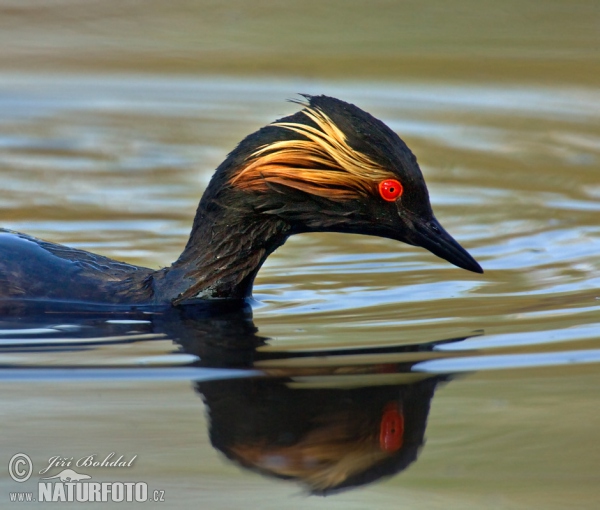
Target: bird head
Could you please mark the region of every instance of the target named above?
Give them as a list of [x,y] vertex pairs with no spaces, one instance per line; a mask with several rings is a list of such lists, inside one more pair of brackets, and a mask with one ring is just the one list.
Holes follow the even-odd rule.
[[483,272],[478,263],[443,228],[433,214],[426,185],[416,158],[400,137],[382,122],[354,105],[326,96],[304,96],[303,109],[295,114],[278,120],[246,138],[224,163],[221,175],[226,189],[238,195],[256,214],[274,216],[290,225],[289,234],[308,232],[338,232],[370,235],[393,239],[423,248],[459,267],[478,273]]

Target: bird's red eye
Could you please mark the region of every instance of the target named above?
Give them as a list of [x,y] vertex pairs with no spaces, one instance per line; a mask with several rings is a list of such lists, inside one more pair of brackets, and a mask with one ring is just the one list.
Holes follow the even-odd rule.
[[379,182],[379,191],[382,198],[387,201],[395,201],[398,197],[402,195],[403,190],[403,186],[399,181],[392,179],[386,179],[386,180]]
[[392,402],[385,407],[380,424],[380,434],[379,441],[381,450],[388,453],[392,453],[399,450],[402,446],[404,441],[404,417],[397,403]]

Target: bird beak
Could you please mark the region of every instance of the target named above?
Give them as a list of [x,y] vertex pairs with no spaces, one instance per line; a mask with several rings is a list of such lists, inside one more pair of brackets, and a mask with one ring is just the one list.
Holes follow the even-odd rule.
[[482,269],[472,256],[449,234],[445,230],[440,224],[432,215],[430,219],[425,221],[421,219],[413,217],[409,227],[408,239],[412,244],[425,248],[437,256],[448,261],[458,267],[477,273],[483,273]]

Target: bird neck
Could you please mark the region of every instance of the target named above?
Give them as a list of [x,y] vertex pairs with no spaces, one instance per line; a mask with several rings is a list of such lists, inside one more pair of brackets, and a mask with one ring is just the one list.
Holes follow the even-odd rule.
[[175,305],[187,299],[200,298],[219,298],[242,299],[250,296],[254,279],[258,271],[268,256],[285,242],[289,234],[290,225],[275,216],[261,215],[248,206],[243,205],[227,206],[222,204],[232,202],[223,200],[213,200],[204,196],[198,208],[188,243],[178,260],[169,267],[157,272],[154,276],[155,297],[160,301],[169,300]]

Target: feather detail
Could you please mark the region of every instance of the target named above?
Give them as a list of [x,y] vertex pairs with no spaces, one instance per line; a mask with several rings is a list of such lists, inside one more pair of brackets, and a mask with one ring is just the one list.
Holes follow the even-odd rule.
[[307,124],[288,122],[275,122],[272,126],[289,130],[301,135],[305,139],[298,139],[279,141],[261,147],[250,155],[242,169],[230,180],[229,184],[240,189],[266,192],[269,188],[268,183],[275,183],[293,188],[313,195],[340,200],[350,200],[377,193],[378,183],[384,179],[395,178],[394,174],[350,146],[345,135],[325,113],[318,108],[305,105],[303,112],[318,128]]

